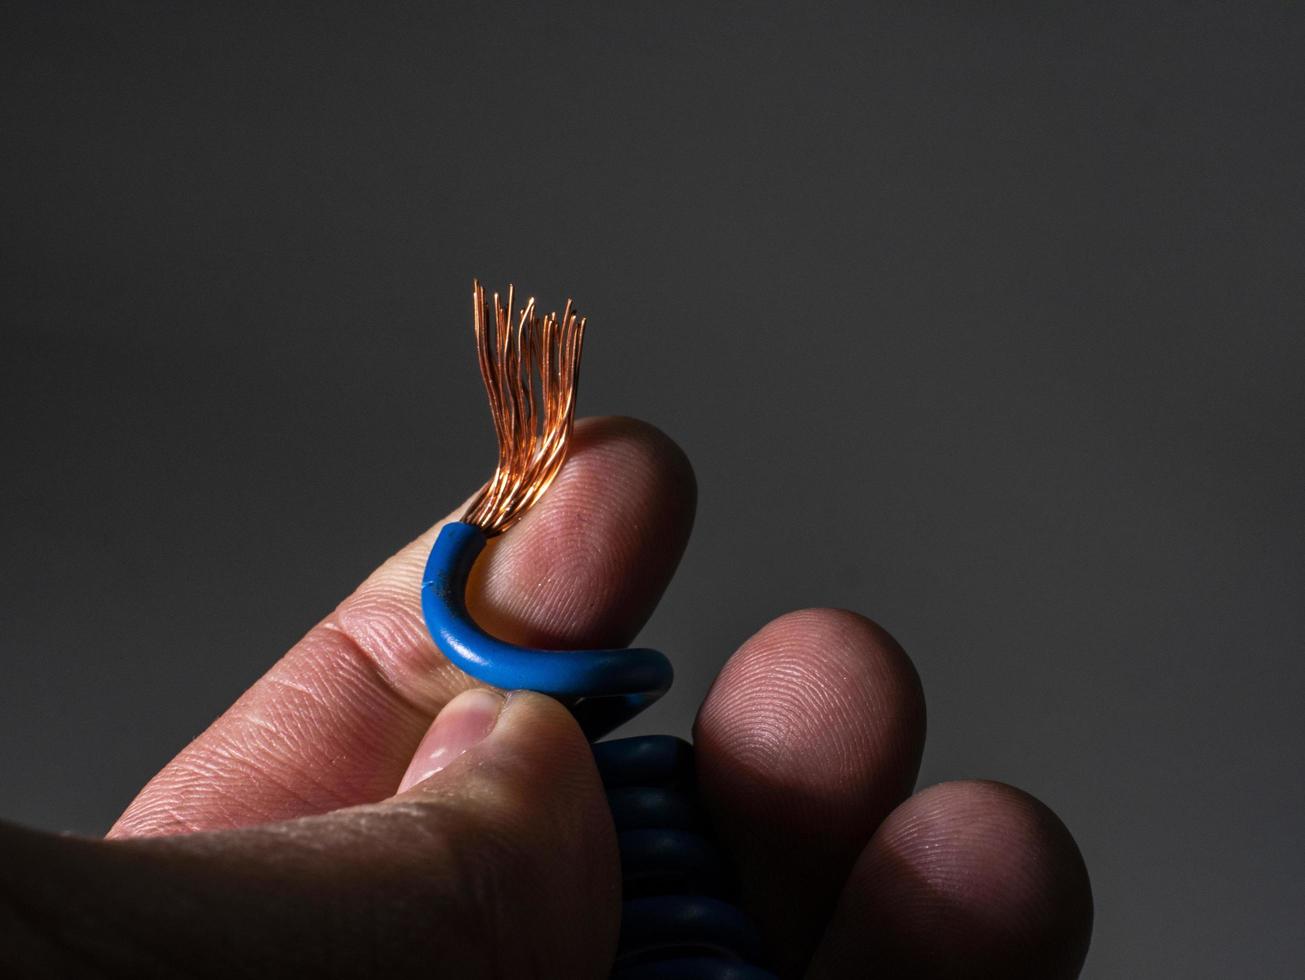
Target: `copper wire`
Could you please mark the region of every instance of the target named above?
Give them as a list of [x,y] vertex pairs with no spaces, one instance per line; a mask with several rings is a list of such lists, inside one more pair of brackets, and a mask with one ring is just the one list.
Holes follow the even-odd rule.
[[511,527],[549,486],[565,460],[573,421],[582,343],[586,319],[576,313],[569,299],[562,314],[537,315],[532,297],[513,320],[514,288],[509,286],[505,306],[496,292],[490,305],[479,282],[473,282],[474,327],[480,367],[488,397],[498,444],[498,461],[494,475],[475,497],[462,520],[478,527],[488,536],[499,534]]

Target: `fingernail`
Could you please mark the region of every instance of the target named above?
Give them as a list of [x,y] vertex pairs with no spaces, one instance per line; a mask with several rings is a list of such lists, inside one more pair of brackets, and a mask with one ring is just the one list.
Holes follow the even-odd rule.
[[440,712],[417,749],[399,787],[399,792],[403,792],[442,770],[489,734],[493,729],[505,701],[501,694],[481,688],[463,692],[448,702]]

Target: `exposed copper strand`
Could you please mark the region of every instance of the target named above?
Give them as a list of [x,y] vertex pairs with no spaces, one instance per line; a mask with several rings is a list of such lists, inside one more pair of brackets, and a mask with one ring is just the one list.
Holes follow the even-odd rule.
[[505,306],[496,292],[490,305],[479,282],[473,282],[473,320],[480,372],[486,389],[498,446],[498,462],[493,476],[472,501],[463,519],[491,536],[507,530],[548,488],[564,461],[572,427],[585,320],[568,299],[560,319],[556,312],[540,316],[531,297],[514,319],[515,288],[509,286]]

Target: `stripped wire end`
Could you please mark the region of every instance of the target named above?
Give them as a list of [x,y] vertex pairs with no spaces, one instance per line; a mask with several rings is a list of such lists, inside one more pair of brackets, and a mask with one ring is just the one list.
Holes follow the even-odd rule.
[[547,489],[564,462],[571,434],[585,322],[568,301],[562,314],[537,315],[532,297],[513,319],[514,288],[509,286],[505,305],[496,292],[490,305],[479,282],[473,282],[474,325],[480,368],[488,396],[498,443],[498,461],[494,475],[475,497],[461,520],[477,527],[488,537],[503,533],[515,523]]

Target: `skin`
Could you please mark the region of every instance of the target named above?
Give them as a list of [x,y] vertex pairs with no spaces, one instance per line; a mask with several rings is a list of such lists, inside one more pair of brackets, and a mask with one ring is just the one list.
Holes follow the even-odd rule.
[[[0,973],[9,976],[293,976],[606,977],[616,943],[620,888],[614,833],[587,744],[566,710],[546,697],[524,692],[462,695],[475,684],[442,659],[423,628],[415,585],[438,525],[382,565],[142,790],[103,841],[60,837],[0,824]],[[767,623],[733,654],[709,691],[695,724],[700,793],[741,880],[742,904],[766,936],[775,968],[792,977],[1056,978],[1077,976],[1089,943],[1093,905],[1087,873],[1073,838],[1051,810],[1020,790],[996,783],[955,781],[912,794],[926,734],[924,696],[912,662],[886,631],[853,611],[808,608]],[[650,614],[678,564],[692,524],[696,484],[684,453],[655,428],[629,419],[592,419],[578,424],[571,456],[552,488],[510,534],[493,541],[476,567],[469,593],[473,615],[491,632],[513,642],[566,648],[628,644]]]

